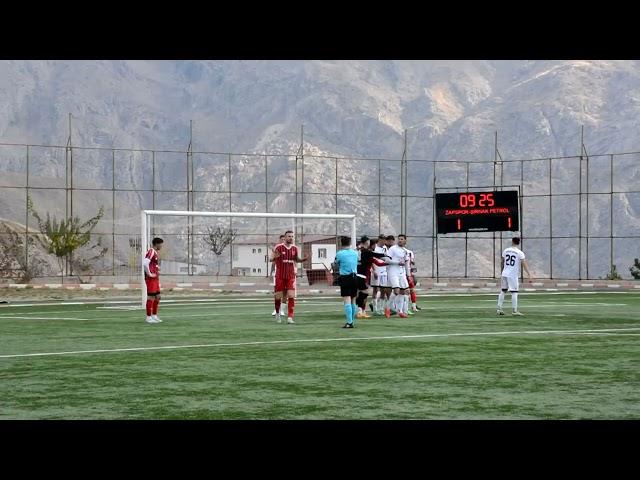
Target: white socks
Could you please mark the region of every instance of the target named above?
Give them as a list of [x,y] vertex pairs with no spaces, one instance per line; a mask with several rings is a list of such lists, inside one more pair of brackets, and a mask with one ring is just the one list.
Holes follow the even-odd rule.
[[[512,305],[512,309],[514,312],[518,311],[518,292],[510,292],[511,296]],[[499,294],[498,299],[498,309],[502,309],[505,297],[505,292],[501,291]]]

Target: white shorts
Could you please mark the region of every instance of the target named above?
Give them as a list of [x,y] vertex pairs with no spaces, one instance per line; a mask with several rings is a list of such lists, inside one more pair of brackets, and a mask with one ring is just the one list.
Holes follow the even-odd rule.
[[389,274],[389,281],[391,288],[395,288],[406,289],[408,288],[408,281],[405,273],[399,274]]
[[511,292],[518,292],[519,282],[519,281],[518,277],[512,277],[502,276],[501,279],[501,289],[504,290],[508,290]]
[[388,272],[385,271],[381,272],[377,272],[378,278],[376,278],[372,273],[370,280],[370,284],[371,286],[382,287],[387,287],[388,285],[388,280],[387,273]]

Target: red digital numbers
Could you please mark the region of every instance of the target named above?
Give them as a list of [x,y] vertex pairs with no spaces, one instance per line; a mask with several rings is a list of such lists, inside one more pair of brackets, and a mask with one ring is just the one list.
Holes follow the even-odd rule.
[[460,207],[464,208],[469,207],[474,207],[476,204],[475,194],[461,194],[459,197],[459,201]]
[[481,206],[492,207],[495,205],[495,201],[493,197],[493,193],[489,193],[485,194],[480,194],[480,200],[479,205]]
[[[460,194],[459,199],[459,204],[461,208],[473,207],[477,206],[476,205],[476,194]],[[477,204],[480,207],[492,207],[495,205],[495,201],[493,197],[494,193],[482,193],[478,195],[480,196],[479,200]]]

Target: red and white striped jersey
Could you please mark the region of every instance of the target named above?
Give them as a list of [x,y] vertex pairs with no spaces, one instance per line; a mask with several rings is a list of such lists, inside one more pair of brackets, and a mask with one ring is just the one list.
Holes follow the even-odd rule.
[[280,243],[273,249],[281,254],[275,259],[276,271],[276,278],[288,278],[295,275],[298,253],[298,248],[294,245],[287,247],[284,243]]
[[[149,264],[149,270],[151,273],[159,276],[159,259],[158,254],[156,250],[151,247],[147,252],[145,256],[146,259],[149,259],[150,263]],[[146,271],[145,272],[145,276],[147,276]]]

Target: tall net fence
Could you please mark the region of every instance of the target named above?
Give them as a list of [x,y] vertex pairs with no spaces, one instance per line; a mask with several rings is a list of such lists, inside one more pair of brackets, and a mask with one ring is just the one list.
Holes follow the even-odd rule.
[[[140,262],[140,210],[157,210],[356,214],[358,235],[408,234],[408,245],[415,253],[419,277],[444,277],[493,278],[500,275],[499,252],[510,243],[510,232],[438,235],[438,262],[435,255],[436,236],[433,209],[435,189],[463,190],[478,187],[519,186],[522,200],[521,223],[522,246],[538,278],[603,279],[615,265],[622,278],[631,278],[629,268],[640,255],[640,153],[497,161],[443,161],[328,157],[308,155],[263,155],[0,144],[0,267],[5,278],[19,278],[26,268],[37,265],[31,276],[76,275],[73,264],[62,269],[54,256],[47,254],[37,242],[39,234],[37,222],[26,206],[29,197],[39,215],[90,218],[102,207],[105,213],[92,231],[92,242],[99,242],[105,254],[98,256],[85,252],[84,275],[137,278]],[[266,271],[241,266],[241,249],[229,249],[219,272],[217,263],[206,258],[200,232],[184,218],[185,224],[155,225],[158,234],[166,235],[175,259],[175,275],[268,276]],[[269,244],[289,226],[286,221],[239,222],[236,218],[237,245]],[[296,225],[296,243],[341,236],[334,222]]]

